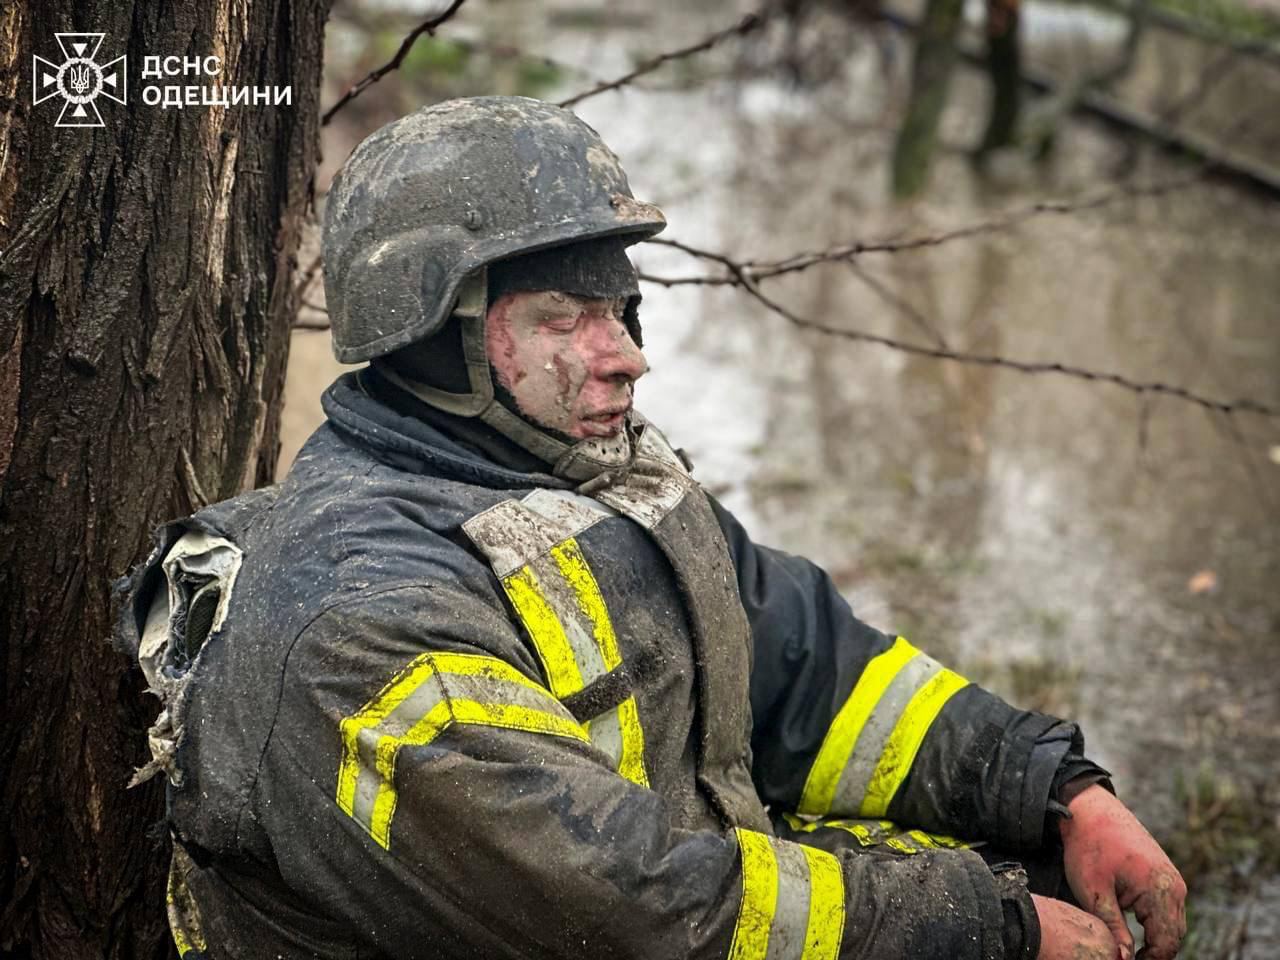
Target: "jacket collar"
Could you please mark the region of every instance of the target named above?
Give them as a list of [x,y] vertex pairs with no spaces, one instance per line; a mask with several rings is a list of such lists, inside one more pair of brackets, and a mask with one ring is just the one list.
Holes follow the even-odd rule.
[[340,437],[379,460],[397,468],[493,488],[536,487],[570,488],[572,484],[547,474],[522,472],[498,465],[425,420],[401,414],[375,397],[364,380],[372,375],[366,368],[341,375],[323,394],[321,404],[330,424]]

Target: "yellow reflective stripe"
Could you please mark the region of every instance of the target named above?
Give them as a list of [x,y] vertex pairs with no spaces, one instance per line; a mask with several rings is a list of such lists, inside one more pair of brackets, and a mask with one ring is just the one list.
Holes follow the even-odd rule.
[[515,683],[539,693],[545,693],[544,689],[508,663],[486,655],[449,653],[429,653],[418,656],[360,710],[340,722],[340,732],[344,747],[338,782],[337,803],[344,812],[352,816],[360,768],[357,746],[359,733],[380,723],[436,672],[483,677]]
[[735,832],[741,855],[742,896],[729,955],[730,960],[835,960],[840,949],[845,913],[845,891],[842,870],[836,856],[820,850],[739,828]]
[[[576,539],[569,537],[549,550],[556,571],[571,590],[577,610],[557,610],[551,598],[558,591],[548,591],[539,580],[532,563],[503,578],[504,589],[529,633],[544,667],[552,693],[560,699],[580,691],[600,673],[600,665],[607,671],[618,668],[622,662],[617,637],[602,594]],[[635,698],[630,697],[616,708],[614,715],[594,719],[596,734],[604,736],[601,724],[617,724],[617,733],[608,735],[608,742],[616,744],[618,772],[627,779],[642,786],[649,786],[644,759],[644,735]],[[589,623],[590,637],[599,655],[599,662],[580,663],[565,627],[585,629]]]
[[554,609],[546,597],[531,567],[526,566],[502,579],[504,589],[529,633],[545,669],[552,693],[558,698],[566,697],[582,689],[584,684],[581,672],[563,626]]
[[862,846],[873,846],[883,838],[876,835],[868,825],[854,822],[846,823],[836,823],[826,825],[842,829],[854,836]]
[[544,687],[529,678],[508,662],[487,655],[435,652],[426,655],[432,662],[439,673],[482,677],[516,683],[542,695],[547,692]]
[[[394,787],[395,761],[401,747],[426,745],[452,724],[469,724],[553,735],[588,741],[587,733],[547,691],[507,662],[485,655],[449,653],[426,653],[416,658],[358,711],[339,723],[344,752],[339,771],[336,800],[340,808],[359,822],[381,846],[388,848],[397,795]],[[361,735],[368,731],[375,740],[364,740],[373,750],[372,772],[360,753]],[[358,790],[363,770],[367,787],[363,793]]]
[[385,848],[389,848],[391,826],[397,801],[397,792],[394,787],[395,760],[402,747],[427,745],[454,723],[501,728],[573,738],[586,742],[588,738],[582,727],[571,718],[512,704],[446,699],[435,707],[402,737],[384,737],[377,744],[377,768],[382,778],[374,805],[370,831],[373,839]]
[[859,735],[887,687],[905,664],[919,654],[904,638],[898,637],[892,647],[869,662],[850,695],[833,720],[807,778],[798,807],[800,813],[820,816],[829,812],[842,774],[853,752]]
[[186,938],[180,929],[171,925],[171,933],[178,953],[180,957],[184,957],[194,949],[196,949]]
[[946,835],[929,833],[921,830],[912,830],[907,833],[914,841],[924,848],[939,849],[968,849],[973,845],[969,842]]
[[[563,577],[573,590],[577,604],[592,626],[592,632],[606,670],[616,669],[622,662],[616,635],[601,592],[576,540],[569,538],[551,549],[551,555]],[[621,733],[622,749],[618,771],[625,778],[643,786],[650,786],[644,764],[644,738],[636,702],[633,695],[617,707],[617,718]]]
[[208,948],[203,941],[194,943],[188,938],[175,909],[175,901],[171,892],[167,898],[168,912],[168,923],[174,943],[180,957],[185,957],[185,955],[194,950],[204,951]]
[[415,659],[383,687],[381,691],[357,712],[341,721],[339,727],[343,745],[343,758],[340,767],[336,799],[339,807],[348,815],[353,815],[360,765],[357,745],[359,735],[362,730],[376,726],[435,672],[429,654],[423,654]]
[[893,797],[910,770],[927,731],[947,701],[957,692],[969,683],[966,679],[949,670],[942,669],[916,693],[903,711],[881,755],[866,791],[860,812],[869,816],[884,816]]
[[178,954],[183,957],[193,951],[207,952],[207,944],[200,926],[199,913],[186,883],[179,871],[178,858],[187,856],[180,846],[175,846],[175,852],[171,861],[166,887],[167,921]]
[[573,590],[577,603],[592,625],[594,638],[599,649],[606,670],[613,670],[622,663],[614,629],[598,585],[575,539],[569,538],[551,549],[551,554],[559,570]]
[[883,845],[907,854],[918,853],[925,849],[967,849],[973,845],[969,842],[945,835],[931,833],[917,829],[905,829],[890,820],[825,819],[805,820],[791,813],[783,813],[783,819],[794,832],[812,833],[820,829],[836,829],[850,834],[864,847]]
[[[803,826],[792,824],[793,828],[803,832],[813,832],[821,828],[838,829],[850,834],[863,846],[873,846],[883,841],[887,835],[886,830],[893,827],[890,821],[865,822],[847,819],[819,820],[806,823],[795,819]],[[787,815],[789,823],[792,815]]]
[[635,697],[631,695],[617,707],[618,721],[622,736],[622,753],[619,763],[618,771],[620,775],[634,783],[646,787],[650,786],[644,763],[644,738]]
[[845,896],[843,876],[839,862],[832,854],[803,845],[802,849],[809,868],[810,885],[809,912],[803,955],[803,960],[836,960],[842,939],[845,916]]
[[736,833],[742,861],[742,897],[729,956],[730,960],[766,960],[769,936],[775,913],[778,891],[778,866],[768,836],[754,831],[737,828]]

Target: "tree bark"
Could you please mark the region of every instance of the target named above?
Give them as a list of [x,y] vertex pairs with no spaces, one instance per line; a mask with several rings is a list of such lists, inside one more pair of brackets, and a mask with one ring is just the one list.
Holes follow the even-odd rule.
[[[0,747],[0,955],[51,959],[161,957],[172,951],[163,916],[168,850],[161,779],[125,793],[132,769],[146,760],[145,731],[157,709],[136,669],[112,648],[112,581],[145,555],[153,525],[272,478],[290,322],[298,306],[290,279],[318,153],[318,100],[326,3],[303,0],[9,0],[0,10],[0,692],[5,705]],[[56,32],[105,33],[96,63],[127,54],[127,105],[97,97],[103,128],[55,128],[63,98],[32,104],[32,55],[62,63]],[[143,102],[147,83],[210,86],[291,86],[291,103],[168,108]],[[143,79],[143,57],[220,57],[219,75]]]

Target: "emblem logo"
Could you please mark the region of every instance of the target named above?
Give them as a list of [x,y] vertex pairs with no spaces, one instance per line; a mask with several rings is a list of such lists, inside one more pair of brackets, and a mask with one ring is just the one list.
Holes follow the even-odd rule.
[[33,56],[33,106],[56,95],[61,96],[65,102],[55,127],[101,127],[105,125],[94,100],[101,95],[122,104],[126,103],[127,84],[126,59],[123,55],[105,64],[97,64],[95,57],[106,34],[100,33],[56,33],[56,37],[65,61],[58,65],[38,56]]

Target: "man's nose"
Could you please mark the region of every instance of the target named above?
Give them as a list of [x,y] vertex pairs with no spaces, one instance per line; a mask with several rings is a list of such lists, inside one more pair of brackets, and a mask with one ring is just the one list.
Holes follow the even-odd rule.
[[594,375],[602,379],[635,381],[649,369],[642,351],[635,343],[621,320],[612,316],[598,318],[590,326],[588,334],[592,360],[591,370]]

